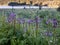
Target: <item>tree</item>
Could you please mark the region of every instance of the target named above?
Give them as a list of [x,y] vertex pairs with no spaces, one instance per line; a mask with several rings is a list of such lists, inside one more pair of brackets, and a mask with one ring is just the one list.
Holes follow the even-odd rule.
[[39,5],[39,10],[41,10],[42,6],[42,1]]
[[20,0],[19,0],[19,4],[20,2]]
[[30,5],[32,5],[32,0],[30,0]]
[[57,11],[59,11],[60,13],[60,5],[57,9]]

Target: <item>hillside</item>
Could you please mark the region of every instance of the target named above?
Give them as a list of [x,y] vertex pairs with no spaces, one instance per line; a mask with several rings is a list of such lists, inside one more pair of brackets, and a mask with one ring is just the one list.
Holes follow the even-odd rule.
[[[32,5],[37,4],[39,5],[41,2],[43,6],[44,5],[46,4],[50,7],[54,7],[52,8],[57,7],[58,7],[60,3],[60,0],[41,0],[43,1],[39,0],[32,0],[32,4]],[[0,0],[0,4],[1,6],[8,5],[8,3],[13,2],[23,3],[26,2],[26,4],[30,4],[30,2],[31,0],[8,0],[10,1],[7,0],[3,1],[5,0]]]

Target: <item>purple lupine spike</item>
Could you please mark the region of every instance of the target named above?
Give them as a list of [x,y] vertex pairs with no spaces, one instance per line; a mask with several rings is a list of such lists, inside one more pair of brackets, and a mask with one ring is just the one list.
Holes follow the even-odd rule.
[[57,27],[57,23],[58,23],[56,19],[53,19],[52,22],[53,27],[56,28]]
[[25,19],[22,19],[21,22],[23,25],[25,23]]
[[25,19],[18,18],[17,21],[17,22],[22,24],[25,23]]
[[33,20],[32,19],[28,19],[27,21],[29,24],[33,22]]
[[12,17],[15,17],[16,16],[15,13],[10,13],[11,18]]
[[49,18],[46,22],[46,24],[52,23],[52,20],[50,19]]
[[37,16],[36,15],[35,20],[35,21],[37,25],[40,21],[40,18]]
[[10,14],[8,18],[8,22],[12,22],[16,17],[15,13],[10,13]]
[[9,18],[14,19],[16,17],[15,13],[11,13],[9,16]]
[[36,35],[37,37],[38,27],[38,21],[39,17],[37,16],[35,17],[36,29]]
[[21,23],[21,18],[17,18],[17,23]]
[[40,21],[40,20],[39,16],[36,16],[35,18],[35,22],[39,23]]
[[29,31],[30,31],[31,23],[33,23],[33,20],[32,19],[28,19],[27,22],[29,27]]
[[45,32],[45,35],[48,36],[52,36],[53,35],[52,32]]
[[49,24],[49,21],[46,21],[46,24]]

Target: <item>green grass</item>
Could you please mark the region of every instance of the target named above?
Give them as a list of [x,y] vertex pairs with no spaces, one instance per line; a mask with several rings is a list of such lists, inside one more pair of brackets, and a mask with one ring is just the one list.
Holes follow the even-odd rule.
[[[8,17],[12,11],[11,9],[0,9],[0,45],[60,45],[60,22],[59,22],[58,23],[59,26],[57,28],[53,28],[52,25],[47,25],[45,24],[46,20],[56,18],[57,20],[60,21],[60,12],[56,11],[56,9],[41,9],[43,10],[35,9],[14,9],[13,11],[16,15],[16,19],[19,18],[25,18],[25,20],[27,20],[31,18],[31,19],[35,19],[36,16],[40,16],[38,17],[43,18],[43,19],[44,20],[37,24],[39,25],[39,26],[37,30],[36,29],[36,24],[34,23],[30,24],[30,27],[29,24],[25,23],[24,22],[24,26],[23,28],[23,24],[17,23],[16,22],[18,21],[14,20],[16,21],[12,23],[9,23],[6,21]],[[46,37],[45,32],[49,31],[53,33],[54,34],[50,37],[51,36],[47,36]],[[15,27],[14,25],[15,22]],[[26,25],[27,25],[27,26],[26,27]],[[55,29],[55,30],[54,31],[54,29]]]

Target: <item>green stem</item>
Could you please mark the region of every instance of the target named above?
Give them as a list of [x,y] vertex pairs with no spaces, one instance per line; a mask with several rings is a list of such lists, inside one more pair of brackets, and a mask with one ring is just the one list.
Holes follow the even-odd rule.
[[14,36],[15,34],[15,29],[16,19],[15,17],[13,21],[14,31]]
[[54,41],[54,45],[57,45],[55,44],[56,42],[56,32],[54,27],[54,35],[53,39]]

